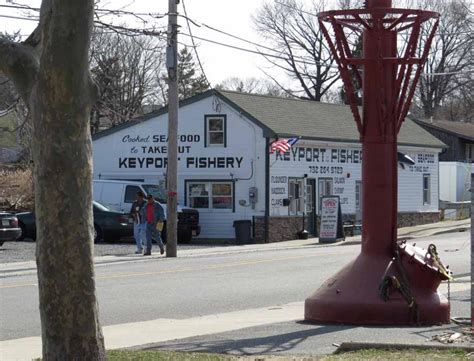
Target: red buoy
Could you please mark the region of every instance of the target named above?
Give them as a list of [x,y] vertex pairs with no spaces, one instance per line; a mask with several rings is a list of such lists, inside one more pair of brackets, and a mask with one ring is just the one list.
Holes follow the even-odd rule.
[[[363,198],[362,241],[361,253],[356,259],[330,278],[310,297],[305,302],[305,321],[326,323],[400,325],[446,323],[450,321],[449,301],[437,291],[440,282],[451,277],[438,258],[432,255],[433,251],[397,243],[397,194],[398,188],[397,135],[406,116],[433,37],[438,25],[439,13],[428,11],[392,8],[391,0],[368,0],[364,9],[323,12],[319,14],[319,23],[339,68],[344,85],[345,93],[359,130],[363,153],[362,176]],[[350,42],[363,40],[363,57],[355,57],[350,48]],[[361,116],[355,95],[357,89],[363,89],[363,111]],[[422,30],[430,34],[421,48],[419,42],[419,37]]]

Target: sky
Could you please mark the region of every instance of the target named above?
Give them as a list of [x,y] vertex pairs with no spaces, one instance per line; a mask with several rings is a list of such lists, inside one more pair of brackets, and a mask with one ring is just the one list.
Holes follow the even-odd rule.
[[[200,24],[205,24],[251,41],[261,43],[261,39],[252,22],[252,15],[261,7],[265,0],[181,0],[177,10],[183,15],[182,3],[185,2],[188,17]],[[275,74],[266,61],[260,55],[247,53],[196,39],[198,53],[201,59],[205,74],[213,86],[227,78],[232,77],[244,78],[248,77],[267,78],[261,69],[272,74]],[[164,0],[151,1],[147,0],[113,0],[106,1],[102,0],[100,6],[104,8],[115,9],[121,8],[125,10],[147,13],[151,12],[160,13],[167,13],[168,1]],[[255,46],[218,33],[202,26],[201,28],[191,25],[193,35],[208,39],[254,50]],[[35,22],[16,19],[0,18],[0,31],[6,31],[11,32],[19,29],[22,35],[28,35],[36,26]],[[18,10],[13,10],[0,7],[0,15],[24,16]],[[40,1],[17,0],[16,2],[34,7],[39,7]],[[178,21],[182,32],[188,33],[188,28],[185,19],[180,17]],[[113,18],[116,24],[125,22],[133,23],[133,18]],[[191,41],[188,36],[180,35],[178,41],[191,46]],[[0,0],[0,5],[8,5],[7,0]],[[159,22],[165,26],[166,18]],[[285,77],[281,73],[278,77]]]

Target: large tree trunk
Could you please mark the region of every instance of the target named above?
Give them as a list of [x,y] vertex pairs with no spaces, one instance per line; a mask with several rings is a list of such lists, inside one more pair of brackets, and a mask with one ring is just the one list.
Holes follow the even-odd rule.
[[90,77],[88,63],[88,52],[93,10],[93,1],[60,0],[48,16],[43,34],[42,52],[36,87],[32,95],[32,112],[34,127],[34,153],[36,180],[37,257],[38,273],[43,342],[43,356],[44,360],[71,359],[98,360],[105,359],[103,339],[99,323],[93,266],[93,230],[91,180],[92,168],[89,117],[93,101],[94,88]]
[[99,322],[93,263],[93,228],[91,182],[92,169],[89,118],[95,92],[90,76],[88,62],[88,50],[92,26],[93,0],[43,0],[39,28],[23,45],[0,40],[0,69],[10,77],[27,103],[33,120],[33,154],[35,166],[35,182],[37,237],[37,258],[43,349],[43,360],[106,360],[104,342]]

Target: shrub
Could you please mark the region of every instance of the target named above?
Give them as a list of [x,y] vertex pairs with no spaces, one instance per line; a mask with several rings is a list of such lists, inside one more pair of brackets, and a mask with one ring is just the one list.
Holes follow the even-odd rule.
[[9,169],[0,169],[0,209],[16,211],[25,210],[34,210],[34,205],[33,177],[31,170],[27,168],[25,169]]

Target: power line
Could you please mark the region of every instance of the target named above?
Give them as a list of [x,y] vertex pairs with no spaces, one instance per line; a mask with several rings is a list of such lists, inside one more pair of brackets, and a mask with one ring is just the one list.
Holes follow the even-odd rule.
[[[204,23],[199,24],[199,25],[195,23],[196,26],[203,27],[207,28],[211,30],[236,39],[240,41],[248,43],[254,45],[258,48],[260,48],[268,50],[277,53],[281,56],[282,52],[270,47],[248,40],[236,35],[229,33],[225,31],[211,26]],[[311,62],[313,60],[300,56],[296,55],[292,55],[294,59],[299,59],[305,61]],[[322,62],[319,62],[320,65],[325,66],[331,66]]]
[[[143,16],[147,16],[155,18],[162,18],[167,17],[168,13],[143,12],[137,12],[118,9],[97,8],[94,12],[107,13],[118,15]],[[37,8],[22,4],[18,4],[14,5],[0,5],[0,8],[7,8],[19,10],[29,10],[39,12],[41,8]]]
[[27,17],[14,16],[8,15],[0,15],[0,18],[8,18],[22,20],[33,21],[38,22],[39,20],[39,18]]
[[[195,39],[201,40],[206,42],[244,52],[251,53],[288,62],[290,58],[269,53],[265,53],[258,50],[254,50],[222,42],[193,35],[191,31],[189,21],[200,27],[198,23],[188,17],[185,9],[185,15],[181,17],[185,17],[187,21],[190,34],[182,33],[182,34],[191,38],[193,45],[188,45],[183,43],[179,43],[186,47],[191,47],[195,49],[197,58],[203,74],[208,82],[207,78],[204,71],[198,54],[196,48]],[[113,25],[98,21],[93,21],[101,27],[107,28],[117,33],[127,35],[126,32],[131,32],[141,35],[162,37],[165,33],[164,31],[156,31],[156,28],[148,29],[139,29]],[[238,36],[213,27],[203,23],[201,25],[209,29],[251,44],[272,51],[279,52],[273,49],[245,39]],[[335,65],[329,65],[325,63],[314,61],[297,56],[293,56],[293,61],[296,63],[315,66],[316,65],[338,69],[340,68]],[[423,76],[443,76],[474,73],[474,71],[461,71],[459,72],[433,73],[422,73]],[[18,17],[6,15],[0,15],[0,17],[31,21],[38,21],[38,18],[22,17]],[[153,13],[140,13],[126,12],[122,10],[115,10],[101,9],[109,12],[118,11],[129,14],[152,16]],[[35,10],[35,8],[23,7],[19,6],[16,8],[25,9],[30,9]],[[15,7],[7,5],[0,5],[0,7]],[[287,4],[276,2],[282,5],[289,7]],[[170,14],[164,14],[165,17]],[[184,9],[184,1],[183,6]]]
[[[209,25],[190,18],[187,15],[182,17],[184,17],[197,27],[201,28],[204,27],[208,29],[236,39],[240,41],[248,43],[254,45],[258,48],[265,49],[277,53],[281,56],[282,52],[275,49],[246,39]],[[313,63],[314,61],[311,59],[296,55],[292,55],[293,59],[298,59],[309,62]],[[315,62],[321,66],[332,66],[323,62],[322,62]]]
[[[278,55],[266,53],[260,51],[244,48],[238,46],[220,42],[215,40],[200,37],[189,34],[183,33],[183,35],[191,37],[193,43],[193,47],[195,47],[194,39],[197,39],[233,49],[264,56],[287,61],[291,59]],[[129,31],[140,34],[144,35],[148,35],[157,36],[163,35],[163,33],[158,33],[154,30],[143,30],[108,24],[100,21],[95,21],[93,22],[109,29],[114,28],[117,30],[125,31]],[[305,60],[300,57],[296,56],[292,58],[297,63],[308,65],[316,65],[334,68],[337,69],[338,67],[334,65],[330,65],[323,63],[309,60]],[[13,17],[21,20],[38,21],[38,19],[29,18],[25,17]],[[205,25],[212,30],[219,31],[219,30],[215,28],[211,29],[211,26]],[[229,36],[242,39],[242,38],[229,34]],[[0,17],[11,17],[6,15],[0,15]],[[258,44],[248,41],[253,44],[259,46]],[[272,49],[270,50],[278,52],[277,50]],[[271,49],[267,47],[261,46],[268,49]],[[115,31],[119,33],[121,31]]]
[[[218,45],[246,52],[278,59],[288,61],[291,59],[287,58],[273,54],[265,53],[260,51],[244,48],[238,46],[220,42],[215,40],[204,38],[198,36],[194,36],[194,38],[200,40]],[[318,65],[337,69],[338,67],[334,65],[328,65],[323,63],[315,62],[311,62],[303,60],[294,59],[294,62],[309,65]],[[190,35],[185,33],[181,34],[190,37]]]
[[190,21],[186,10],[185,2],[186,1],[182,0],[182,4],[189,32],[196,57],[202,73],[204,77],[207,84],[211,85],[207,77],[201,62],[197,49],[190,25]]
[[466,74],[470,74],[474,73],[474,70],[468,70],[464,71],[446,72],[424,73],[420,74],[423,76],[438,76],[451,75]]
[[[205,27],[213,31],[221,33],[228,36],[270,51],[281,54],[281,52],[272,48],[248,40],[241,37],[237,36],[203,23],[200,23],[188,17],[186,11],[184,1],[183,2],[183,8],[185,12],[184,16],[177,14],[186,19],[188,27],[199,64],[201,62],[197,53],[196,47],[190,25],[190,22],[199,27]],[[122,14],[129,15],[148,16],[157,18],[157,17],[161,18],[167,16],[168,14],[149,13],[110,9],[98,9],[95,11],[110,13],[110,15],[118,15]],[[16,9],[39,11],[41,9],[27,6],[28,5],[0,5],[0,7],[4,7]],[[298,59],[309,64],[313,64],[313,61],[299,56],[293,56],[294,59]],[[325,66],[329,66],[329,65],[321,62],[317,62],[318,65]],[[29,18],[23,17],[17,19],[24,20],[32,20]],[[202,64],[200,64],[201,70],[202,68]],[[153,34],[145,34],[148,35],[155,35]],[[203,73],[206,78],[204,71],[203,72]]]
[[[275,52],[279,52],[279,51],[267,46],[248,40],[238,36],[219,29],[203,23],[201,23],[200,26],[205,27],[211,30],[222,34],[236,39],[256,46],[260,48],[261,48]],[[299,58],[303,59],[304,58],[298,57]]]
[[[221,33],[228,36],[251,44],[270,51],[281,54],[281,52],[272,48],[247,40],[241,37],[237,36],[203,23],[200,24],[196,21],[188,17],[186,11],[185,6],[183,1],[183,8],[185,12],[184,16],[177,14],[186,19],[190,34],[189,35],[191,38],[198,62],[205,77],[207,78],[204,71],[198,54],[197,53],[196,46],[194,38],[219,44],[239,50],[280,59],[288,61],[289,59],[280,55],[276,56],[272,54],[266,54],[259,51],[255,51],[228,44],[226,44],[211,40],[193,36],[190,25],[190,22],[199,27],[203,26],[213,31]],[[97,9],[98,12],[107,12],[112,15],[121,14],[157,17],[155,16],[163,17],[170,14],[145,13],[143,12],[134,12],[121,10],[107,9]],[[322,62],[318,62],[299,56],[293,56],[295,62],[308,65],[317,65],[327,67],[337,68],[337,66],[333,66]],[[25,10],[24,9],[39,11],[39,9],[30,7],[26,5],[22,6],[10,5],[0,5],[0,7],[5,7]],[[157,35],[155,34],[144,31],[143,35]],[[32,20],[29,18],[18,18],[22,20]],[[114,27],[125,29],[125,27],[114,26]],[[133,32],[140,32],[136,29],[132,29]],[[102,21],[98,23],[105,25]],[[189,34],[183,34],[187,36]]]
[[23,10],[27,10],[40,11],[40,8],[36,8],[21,4],[16,4],[18,5],[0,5],[0,7],[5,8],[18,9]]
[[[145,16],[151,17],[157,19],[163,18],[169,15],[169,13],[140,12],[129,11],[118,9],[99,8],[94,11],[102,13],[109,13],[110,15],[114,15]],[[221,30],[217,29],[205,24],[200,24],[212,30],[220,32],[224,34],[246,42],[251,43],[257,46],[276,52],[276,50],[247,40],[231,34],[225,32]],[[0,5],[0,7],[7,8],[23,10],[40,11],[40,8],[31,7],[27,5],[21,4],[15,5]],[[317,14],[303,10],[278,1],[275,1],[276,4],[283,6],[295,11],[298,11],[305,14],[316,17],[319,15]],[[452,35],[465,34],[469,35],[474,33],[474,31],[461,31],[452,33],[448,32],[440,32],[435,34],[435,36],[448,35]],[[185,15],[175,14],[178,16],[186,18],[187,21],[191,21],[193,23],[197,26],[201,26],[198,23]],[[25,18],[17,18],[23,20],[29,20],[31,19]],[[5,15],[0,15],[0,17],[10,17]]]
[[[289,61],[290,59],[285,57],[246,48],[243,48],[238,46],[220,42],[215,40],[204,38],[197,36],[183,33],[181,34],[191,38],[193,45],[184,44],[180,42],[180,44],[186,47],[195,48],[194,38],[196,39],[215,44],[216,45],[227,47],[236,50],[282,60]],[[119,33],[123,35],[128,35],[127,32],[131,32],[139,35],[163,37],[165,33],[164,31],[158,32],[155,30],[139,29],[107,24],[102,22],[94,21],[101,27],[106,28],[116,33]],[[337,65],[329,65],[315,61],[313,62],[306,60],[299,60],[299,58],[294,57],[294,62],[307,65],[316,65],[339,69]],[[465,72],[437,73],[422,73],[422,76],[441,76],[473,73],[474,71],[467,71]],[[29,20],[38,21],[30,18],[22,18],[22,20]],[[203,73],[207,80],[201,64],[200,65]],[[0,17],[9,17],[4,15],[0,15]]]

